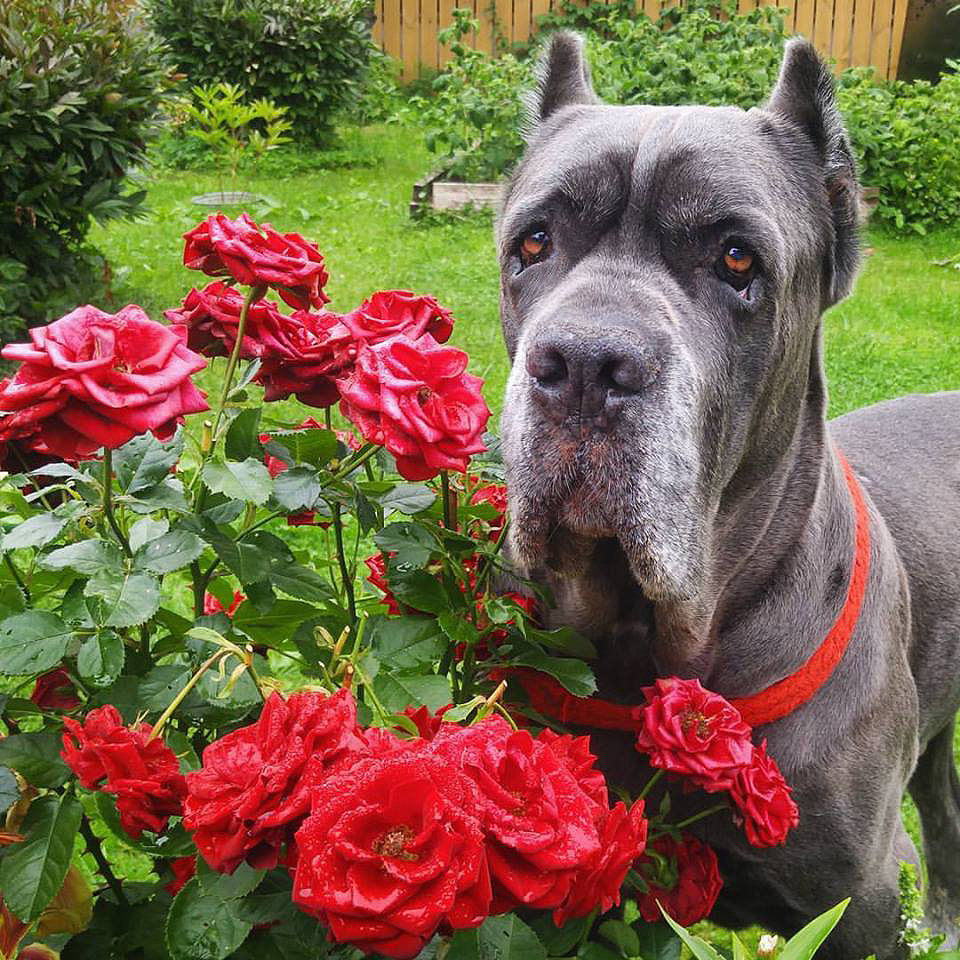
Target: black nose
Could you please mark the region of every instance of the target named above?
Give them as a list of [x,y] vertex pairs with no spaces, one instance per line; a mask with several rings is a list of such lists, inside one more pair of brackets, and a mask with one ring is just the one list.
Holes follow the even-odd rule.
[[525,361],[526,370],[533,379],[531,390],[534,400],[550,415],[560,419],[576,417],[582,422],[602,427],[609,425],[611,418],[628,402],[646,390],[656,378],[660,364],[641,346],[624,343],[621,339],[572,332],[563,334],[548,334],[540,337],[528,348]]

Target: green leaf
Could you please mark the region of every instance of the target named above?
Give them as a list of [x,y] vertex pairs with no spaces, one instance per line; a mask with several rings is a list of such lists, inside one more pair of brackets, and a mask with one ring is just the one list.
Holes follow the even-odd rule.
[[810,960],[839,921],[850,902],[849,897],[811,921],[788,941],[780,953],[778,960]]
[[175,529],[143,545],[135,554],[134,561],[136,566],[161,575],[189,566],[204,551],[204,544],[196,534],[184,529]]
[[532,650],[514,659],[512,664],[527,666],[554,677],[573,695],[579,697],[590,697],[597,690],[596,681],[592,671],[587,663],[576,659],[551,657]]
[[134,494],[155,486],[168,477],[171,469],[178,461],[183,449],[183,431],[178,431],[177,435],[171,442],[163,443],[150,433],[142,434],[116,450],[113,455],[113,461],[118,487],[123,493]]
[[744,945],[735,932],[731,931],[732,960],[750,960],[749,955]]
[[141,547],[163,535],[169,530],[169,522],[165,519],[158,519],[147,516],[136,521],[131,528],[128,535],[128,540],[131,548],[134,552],[138,551]]
[[95,795],[95,803],[100,819],[111,834],[126,847],[144,855],[154,858],[173,858],[196,854],[196,848],[191,835],[179,824],[170,826],[153,840],[149,832],[144,832],[139,839],[135,839],[122,827],[114,796],[98,790]]
[[604,945],[595,941],[588,941],[579,948],[577,952],[577,957],[581,960],[619,960],[618,954],[614,952]]
[[333,432],[322,428],[310,428],[285,431],[271,431],[271,441],[266,445],[266,450],[274,455],[283,454],[282,450],[271,451],[271,446],[279,445],[287,451],[294,463],[307,464],[316,467],[323,467],[337,454],[338,440]]
[[610,919],[601,923],[598,929],[599,935],[614,945],[624,957],[637,957],[641,953],[637,933],[627,924],[620,920]]
[[20,791],[16,778],[11,770],[7,767],[0,766],[0,815],[5,814],[8,809],[20,799]]
[[404,483],[399,483],[394,488],[378,498],[380,503],[385,510],[391,510],[408,515],[418,513],[429,508],[437,499],[436,493],[424,484]]
[[49,795],[33,800],[21,831],[26,837],[24,842],[11,848],[0,862],[0,886],[6,906],[25,922],[35,921],[61,888],[72,858],[76,836],[79,829],[82,811],[79,801],[72,794],[59,797]]
[[443,638],[437,628],[437,620],[426,617],[389,617],[377,615],[370,618],[364,638],[381,661],[390,664],[391,668],[400,671],[410,670],[437,660],[442,655],[445,645]]
[[272,490],[273,482],[264,463],[253,458],[248,458],[244,461],[210,462],[203,468],[203,481],[211,491],[236,499],[262,506],[268,500]]
[[40,558],[39,565],[44,568],[56,570],[68,568],[85,575],[94,575],[106,569],[116,569],[121,566],[122,558],[119,548],[107,541],[96,539],[83,541],[56,549]]
[[267,578],[270,573],[270,558],[268,554],[253,543],[242,541],[236,541],[231,537],[223,534],[208,518],[184,518],[183,524],[190,523],[195,532],[212,548],[220,559],[238,578],[244,584],[258,581]]
[[215,871],[207,865],[203,859],[199,857],[196,874],[204,893],[215,895],[221,899],[230,899],[242,897],[252,892],[260,885],[266,874],[265,870],[256,870],[245,863],[241,864],[232,874],[225,875]]
[[397,565],[409,565],[415,567],[422,567],[428,563],[432,555],[438,548],[437,543],[430,533],[417,524],[405,521],[388,525],[374,536],[374,541],[382,551],[396,554],[394,561]]
[[158,609],[161,601],[160,585],[155,576],[142,572],[122,572],[114,570],[103,570],[88,581],[84,589],[84,595],[95,602],[93,611],[103,625],[115,627],[136,626],[149,620]]
[[688,932],[684,927],[677,923],[667,914],[662,905],[657,903],[666,921],[692,953],[696,960],[724,960],[719,953],[702,939]]
[[242,461],[252,457],[262,459],[262,448],[259,441],[261,410],[258,406],[242,410],[233,420],[227,432],[225,440],[225,454],[228,459],[234,461]]
[[0,673],[17,676],[41,673],[58,665],[66,654],[72,634],[67,625],[58,616],[45,611],[33,610],[6,618],[0,624]]
[[656,924],[644,923],[633,928],[638,937],[639,947],[639,956],[646,960],[680,960],[681,950],[681,941],[666,923],[661,922]]
[[255,640],[277,645],[288,637],[293,630],[306,620],[317,615],[318,611],[314,606],[299,601],[280,599],[275,602],[268,613],[260,614],[252,605],[242,604],[234,615],[233,624],[236,629],[248,634]]
[[422,705],[433,711],[452,702],[452,694],[448,678],[434,675],[418,675],[394,674],[381,670],[374,683],[377,695],[384,708],[390,712],[401,713],[408,706],[416,707]]
[[67,522],[67,519],[49,512],[45,512],[26,519],[4,535],[1,548],[5,551],[29,547],[39,547],[55,540]]
[[534,931],[514,913],[489,918],[479,927],[472,930],[456,932],[451,940],[446,960],[546,960],[547,953]]
[[169,477],[154,486],[139,492],[135,497],[131,497],[125,501],[132,512],[140,514],[149,514],[161,510],[166,510],[186,514],[190,512],[190,508],[185,497],[182,482],[176,478]]
[[[556,927],[549,912],[542,912],[532,920],[531,925],[546,949],[549,957],[565,957],[571,955],[578,944],[585,939],[595,919],[595,914],[570,919],[560,928]],[[444,718],[448,718],[453,711],[448,711]]]
[[77,668],[79,676],[98,688],[112,684],[121,673],[125,662],[125,649],[122,639],[114,631],[102,631],[86,639],[80,647],[77,657]]
[[203,888],[198,878],[194,877],[179,891],[171,906],[166,923],[166,940],[171,960],[224,960],[243,944],[253,925],[239,916],[237,900],[225,900]]
[[396,598],[405,604],[419,611],[440,614],[449,611],[453,605],[440,579],[427,571],[421,569],[408,572],[391,576],[389,582]]
[[52,730],[10,735],[0,741],[0,763],[14,770],[33,786],[55,789],[63,785],[71,777],[71,771],[61,759],[62,737]]
[[274,497],[280,506],[292,512],[312,507],[316,502],[323,488],[320,478],[320,474],[314,469],[307,467],[295,466],[278,475],[274,481]]
[[276,589],[302,600],[313,602],[320,602],[332,599],[334,595],[330,586],[326,580],[314,571],[296,563],[279,563],[272,566],[269,578],[271,583]]

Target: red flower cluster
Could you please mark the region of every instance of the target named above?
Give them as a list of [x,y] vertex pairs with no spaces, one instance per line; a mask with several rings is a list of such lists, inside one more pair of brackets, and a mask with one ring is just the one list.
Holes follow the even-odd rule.
[[652,766],[684,776],[689,783],[710,793],[728,792],[742,814],[748,839],[753,846],[766,847],[784,844],[788,831],[798,824],[798,812],[787,785],[774,760],[767,754],[765,743],[756,748],[751,741],[751,730],[734,707],[723,697],[705,690],[698,680],[658,679],[655,685],[644,690],[648,703],[640,712],[642,726],[637,739],[637,749],[647,755]]
[[497,516],[492,520],[488,522],[489,530],[489,539],[496,542],[499,538],[505,522],[507,509],[507,494],[505,485],[497,484],[489,484],[476,489],[471,496],[470,505],[489,504],[497,511]]
[[280,860],[282,848],[288,845],[310,807],[310,781],[306,774],[308,762],[317,776],[348,755],[360,753],[366,746],[356,727],[355,703],[346,691],[330,696],[312,692],[296,693],[286,700],[274,693],[268,700],[257,723],[233,731],[204,749],[202,770],[188,774],[183,824],[192,831],[198,850],[210,866],[222,872],[231,872],[245,860],[259,869],[274,867]]
[[112,316],[92,306],[83,306],[51,324],[29,330],[31,344],[10,344],[1,351],[3,358],[22,362],[12,379],[0,380],[0,410],[10,414],[0,418],[0,446],[15,440],[23,449],[70,461],[90,458],[102,447],[113,449],[150,430],[161,439],[168,439],[186,414],[209,409],[202,394],[193,384],[190,376],[206,366],[206,361],[187,347],[185,334],[150,320],[140,308],[131,304]]
[[283,300],[294,308],[320,307],[329,300],[321,289],[328,279],[322,256],[317,248],[295,233],[281,234],[267,224],[257,225],[245,212],[235,221],[218,212],[186,234],[183,261],[188,268],[200,270],[210,276],[231,276],[244,285],[275,287]]
[[649,865],[648,890],[638,898],[638,906],[643,917],[649,923],[661,922],[662,916],[658,902],[674,920],[684,926],[696,923],[708,916],[712,909],[723,885],[716,856],[712,849],[691,834],[684,834],[679,843],[670,834],[664,834],[650,844],[650,848],[666,860],[669,866],[664,870],[657,870],[651,856],[640,857],[637,868],[648,874],[644,866]]
[[294,871],[294,902],[326,923],[333,939],[391,957],[413,957],[434,933],[477,926],[489,915],[525,905],[554,909],[557,922],[617,903],[626,872],[645,847],[646,831],[642,805],[609,807],[605,784],[584,739],[513,731],[505,721],[495,716],[465,728],[422,710],[408,712],[423,735],[404,741],[388,730],[359,728],[351,695],[344,690],[330,697],[316,692],[270,697],[257,724],[227,734],[204,750],[202,770],[188,775],[184,822],[211,867],[228,873],[244,860],[259,868],[285,863]]
[[166,827],[170,816],[181,815],[186,783],[175,754],[160,738],[151,738],[152,727],[147,724],[130,727],[125,726],[119,713],[113,706],[108,705],[92,710],[81,722],[65,717],[62,757],[85,788],[102,790],[115,795],[122,827],[137,840],[145,829],[160,833]]
[[203,615],[210,616],[219,613],[224,613],[231,618],[238,608],[246,599],[245,594],[239,590],[235,590],[233,597],[228,607],[225,608],[219,599],[211,593],[207,592],[204,597],[203,610]]

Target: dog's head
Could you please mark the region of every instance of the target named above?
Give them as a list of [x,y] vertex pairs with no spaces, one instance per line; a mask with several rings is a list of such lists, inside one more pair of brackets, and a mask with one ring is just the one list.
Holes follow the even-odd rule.
[[794,41],[787,46],[779,80],[766,105],[746,112],[737,108],[610,106],[597,102],[577,35],[556,34],[542,64],[527,150],[507,190],[498,225],[503,329],[512,364],[501,423],[510,485],[513,553],[521,565],[561,569],[596,541],[618,539],[634,578],[651,601],[684,601],[701,591],[725,495],[755,472],[769,470],[790,447],[803,406],[823,401],[818,343],[820,314],[850,291],[858,263],[856,178],[830,75],[809,43]]

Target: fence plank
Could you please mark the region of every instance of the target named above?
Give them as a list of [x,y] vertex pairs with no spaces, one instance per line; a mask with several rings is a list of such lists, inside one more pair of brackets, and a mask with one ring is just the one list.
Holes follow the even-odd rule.
[[525,42],[531,35],[533,26],[531,14],[531,0],[514,0],[513,9],[513,35],[515,43]]
[[383,38],[383,8],[384,0],[376,0],[374,8],[374,22],[372,28],[372,38],[375,43],[382,48],[384,47]]
[[[383,0],[383,38],[384,49],[389,55],[402,62],[402,41],[400,12],[400,6],[403,0]],[[402,74],[404,80],[409,80],[414,78]]]
[[418,75],[420,58],[419,53],[419,42],[420,4],[419,0],[399,0],[398,4],[401,14],[401,34],[403,75],[405,79],[412,80]]
[[794,26],[794,31],[799,34],[807,38],[812,40],[813,29],[815,17],[816,0],[797,0],[796,7],[796,14]]
[[420,0],[420,17],[418,35],[420,69],[428,68],[435,69],[439,66],[439,45],[437,37],[438,29],[438,12],[439,0]]
[[835,59],[837,71],[842,70],[851,65],[851,44],[853,32],[853,23],[854,7],[853,0],[836,0],[834,11],[834,26],[832,43],[830,49],[830,55]]
[[870,52],[870,64],[876,68],[878,76],[886,78],[889,62],[889,49],[891,41],[893,9],[893,0],[875,0],[873,14],[873,28]]
[[896,0],[892,27],[893,33],[891,55],[886,79],[892,80],[896,79],[899,64],[902,42],[905,30],[905,24],[908,4],[907,0]]
[[834,7],[834,0],[815,0],[815,13],[812,40],[818,50],[826,52],[830,51],[833,29]]

